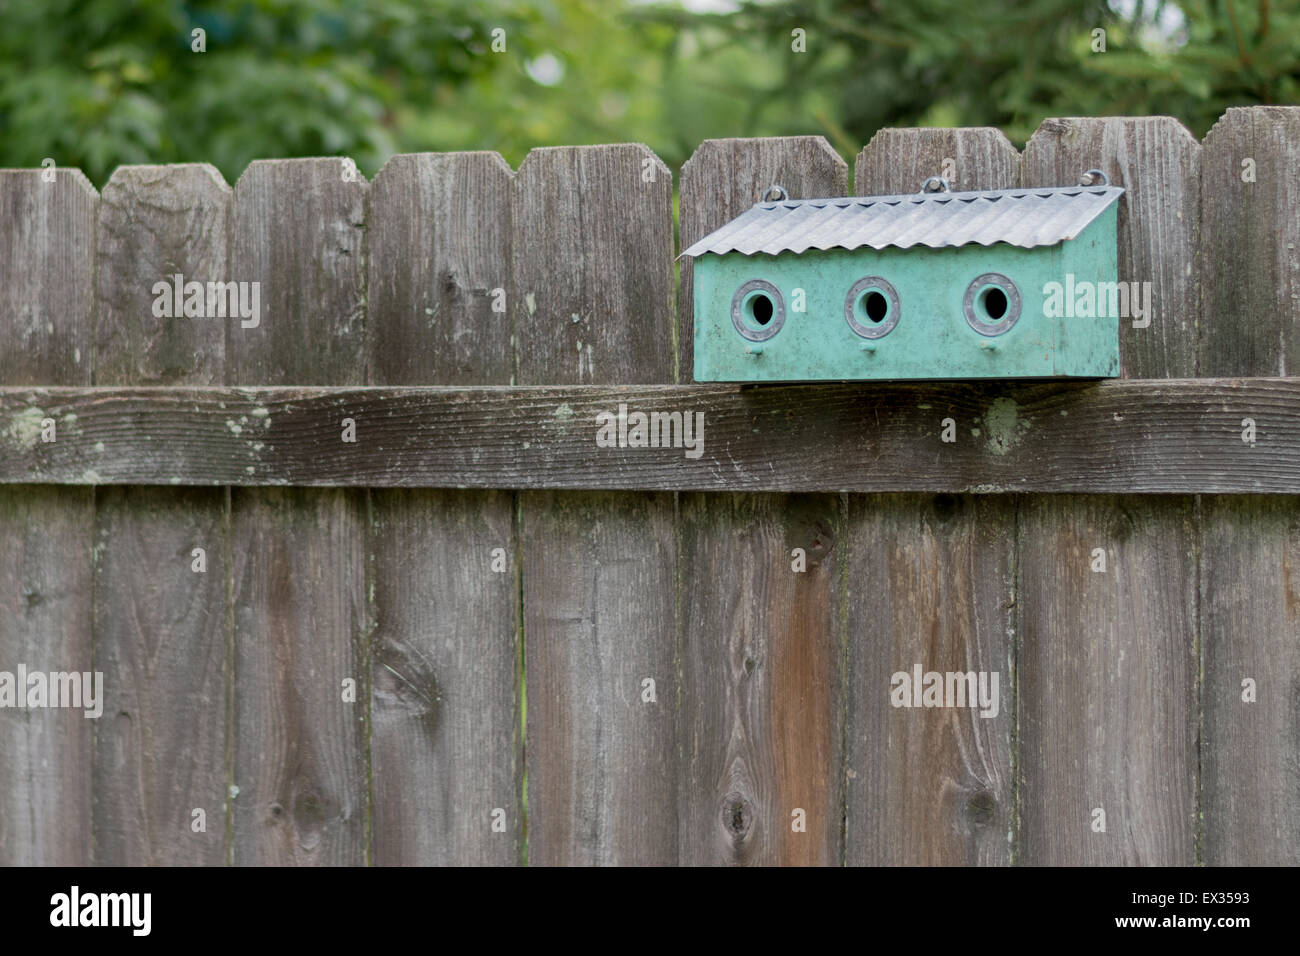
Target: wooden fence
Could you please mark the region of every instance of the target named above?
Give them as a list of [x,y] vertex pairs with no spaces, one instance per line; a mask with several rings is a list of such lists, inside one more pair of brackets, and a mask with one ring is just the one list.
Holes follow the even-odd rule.
[[[0,670],[102,671],[104,706],[98,721],[69,709],[0,708],[0,862],[11,864],[1297,864],[1300,850],[1300,382],[1286,376],[1300,361],[1300,108],[1231,109],[1200,143],[1167,117],[1047,120],[1020,153],[995,129],[882,130],[848,167],[819,137],[704,142],[680,173],[680,249],[742,211],[772,182],[797,197],[914,192],[927,175],[950,171],[956,189],[1069,184],[1094,166],[1122,186],[1119,278],[1153,283],[1151,324],[1121,327],[1124,380],[1104,383],[692,386],[690,263],[675,264],[672,173],[642,145],[535,149],[516,172],[493,153],[396,155],[369,184],[336,159],[254,162],[231,189],[209,165],[119,168],[99,194],[77,170],[0,172]],[[596,448],[594,413],[618,404],[706,413],[705,450]],[[891,675],[914,669],[1000,674],[999,710],[892,707]],[[258,281],[259,319],[154,317],[158,281]],[[938,441],[943,417],[960,425],[956,444]]]

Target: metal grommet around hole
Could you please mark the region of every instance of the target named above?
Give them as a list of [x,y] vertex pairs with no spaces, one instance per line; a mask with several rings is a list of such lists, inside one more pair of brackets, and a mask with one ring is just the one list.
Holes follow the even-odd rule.
[[784,324],[786,315],[783,297],[775,285],[762,279],[752,279],[742,283],[733,296],[731,307],[731,317],[733,326],[742,337],[753,342],[762,342],[770,339],[778,333]]
[[1002,335],[1013,327],[1020,317],[1022,305],[1021,295],[1017,285],[1006,275],[999,273],[986,273],[976,277],[968,285],[963,298],[963,314],[969,326],[979,334],[988,337]]
[[881,339],[898,325],[901,313],[899,294],[893,285],[880,276],[866,276],[855,282],[846,296],[844,311],[846,322],[855,334],[868,340]]

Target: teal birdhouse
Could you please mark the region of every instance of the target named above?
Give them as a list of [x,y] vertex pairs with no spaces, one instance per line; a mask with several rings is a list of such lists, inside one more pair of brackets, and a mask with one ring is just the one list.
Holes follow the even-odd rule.
[[928,191],[910,195],[793,200],[763,201],[681,253],[694,259],[694,379],[701,382],[1108,377],[1119,375],[1119,317],[1126,309],[1128,289],[1117,281],[1117,202],[1124,190],[1103,180],[1103,185],[968,192]]

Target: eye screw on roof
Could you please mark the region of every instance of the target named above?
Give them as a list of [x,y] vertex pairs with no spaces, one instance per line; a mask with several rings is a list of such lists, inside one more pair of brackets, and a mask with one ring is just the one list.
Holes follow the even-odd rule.
[[929,176],[923,183],[920,192],[924,193],[951,192],[951,187],[947,179],[941,176]]
[[1083,174],[1079,185],[1084,186],[1093,186],[1098,185],[1107,187],[1111,184],[1108,177],[1101,169],[1089,169]]
[[772,184],[763,191],[759,198],[759,202],[770,202],[774,201],[778,202],[786,200],[789,198],[787,191],[781,186],[776,184]]

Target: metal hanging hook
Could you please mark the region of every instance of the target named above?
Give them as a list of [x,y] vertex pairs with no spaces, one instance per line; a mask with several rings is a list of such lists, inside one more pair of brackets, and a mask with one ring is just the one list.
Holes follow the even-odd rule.
[[948,181],[944,176],[929,176],[923,183],[920,191],[923,193],[951,192],[951,187]]
[[1079,185],[1084,186],[1097,185],[1106,186],[1110,186],[1110,181],[1107,175],[1101,169],[1088,169],[1083,175]]
[[[772,184],[763,191],[759,198],[759,202],[778,202],[787,200],[789,197],[787,191],[781,186],[777,184]],[[777,195],[772,196],[773,192]]]

